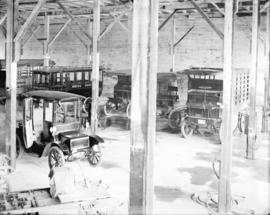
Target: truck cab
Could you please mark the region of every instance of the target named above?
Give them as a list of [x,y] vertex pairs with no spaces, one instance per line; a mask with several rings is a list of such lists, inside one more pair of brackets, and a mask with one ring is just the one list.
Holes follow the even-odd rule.
[[81,132],[83,114],[82,109],[83,101],[86,97],[75,94],[65,92],[46,90],[35,90],[23,94],[23,119],[18,123],[17,136],[17,155],[19,156],[23,149],[29,150],[33,147],[41,148],[42,156],[48,156],[49,167],[62,166],[66,160],[71,161],[85,157],[91,165],[96,165],[100,162],[101,154],[99,143],[104,141],[103,139],[96,135],[88,135]]

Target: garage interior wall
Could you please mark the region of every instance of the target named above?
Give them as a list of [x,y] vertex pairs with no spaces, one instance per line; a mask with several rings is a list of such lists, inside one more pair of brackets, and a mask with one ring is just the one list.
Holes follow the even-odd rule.
[[[177,47],[176,52],[175,63],[176,71],[187,68],[191,66],[198,67],[222,67],[223,63],[222,52],[222,41],[206,22],[198,15],[193,15],[188,18],[176,14],[176,41],[191,27],[195,24],[195,27]],[[109,33],[104,36],[100,42],[101,60],[101,64],[113,70],[130,70],[131,66],[131,48],[128,33],[117,23]],[[70,30],[66,28],[52,46],[50,50],[51,59],[55,61],[57,65],[61,66],[72,65],[85,65],[87,62],[87,49]],[[249,68],[251,56],[251,17],[235,17],[234,57],[234,67],[241,68]],[[159,60],[159,72],[169,72],[171,64],[170,47],[171,37],[172,21],[170,21],[159,33]],[[33,37],[27,43],[24,48],[22,59],[33,58],[42,58],[42,44]],[[261,18],[261,30],[259,42],[259,60],[258,64],[259,68],[265,68],[264,62],[265,50],[264,46],[265,40],[265,17]],[[223,31],[224,18],[213,18],[211,19],[220,30]],[[51,37],[56,34],[61,25],[51,25]],[[4,57],[3,49],[4,45],[3,35],[1,33],[0,52],[0,58]],[[43,26],[35,35],[42,37],[43,31]],[[128,21],[122,23],[128,26]],[[77,29],[78,33],[81,35],[83,34]],[[104,29],[104,22],[101,28]],[[84,24],[86,27],[86,20]]]

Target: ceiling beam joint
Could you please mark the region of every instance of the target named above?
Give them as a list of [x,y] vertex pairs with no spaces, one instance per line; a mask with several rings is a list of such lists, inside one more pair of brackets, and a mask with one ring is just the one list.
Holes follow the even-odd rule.
[[23,25],[19,30],[17,34],[14,39],[15,42],[21,39],[24,35],[27,29],[31,24],[35,18],[38,14],[43,5],[46,1],[47,0],[39,0],[36,5],[35,7]]
[[189,1],[200,14],[206,21],[210,26],[217,34],[222,40],[224,39],[224,35],[216,26],[210,19],[206,14],[199,6],[194,0],[189,0]]

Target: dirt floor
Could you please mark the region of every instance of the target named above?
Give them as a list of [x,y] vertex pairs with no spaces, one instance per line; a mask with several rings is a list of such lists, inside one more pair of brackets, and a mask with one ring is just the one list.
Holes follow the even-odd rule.
[[[187,139],[182,138],[179,133],[173,133],[167,130],[157,132],[157,141],[155,149],[154,186],[154,214],[185,214],[199,215],[208,214],[206,207],[196,202],[191,199],[192,194],[199,196],[201,200],[205,200],[208,192],[215,198],[218,188],[218,180],[212,169],[212,161],[219,158],[220,154],[220,145],[217,137],[211,136],[207,137],[198,135],[194,135]],[[239,214],[248,214],[252,210],[257,214],[270,214],[270,181],[269,177],[270,159],[270,143],[269,138],[264,135],[260,135],[255,154],[256,160],[245,160],[245,135],[237,135],[234,136],[233,149],[232,195],[235,200],[233,210]],[[129,131],[119,126],[114,125],[113,127],[98,130],[98,134],[106,140],[102,145],[102,161],[100,165],[96,167],[91,167],[86,161],[67,163],[76,173],[78,179],[84,175],[93,182],[101,182],[108,187],[108,191],[111,197],[107,202],[98,202],[103,207],[116,207],[119,214],[128,214],[129,184],[129,153],[130,138]],[[49,187],[49,180],[48,176],[49,170],[47,162],[47,158],[39,158],[33,154],[25,154],[22,159],[17,161],[17,167],[15,172],[10,175],[9,180],[9,185],[10,191],[24,190],[45,187]],[[76,214],[84,214],[77,208],[73,206],[73,210],[67,209],[66,213]],[[55,213],[63,213],[64,207],[56,209],[49,209]]]

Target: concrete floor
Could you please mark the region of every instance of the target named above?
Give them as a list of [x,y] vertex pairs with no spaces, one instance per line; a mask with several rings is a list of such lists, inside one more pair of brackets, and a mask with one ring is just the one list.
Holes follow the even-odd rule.
[[[182,138],[178,133],[172,133],[168,131],[157,131],[157,141],[155,149],[154,186],[154,214],[185,214],[199,215],[208,214],[208,209],[191,200],[191,196],[194,192],[204,197],[206,192],[217,193],[218,181],[212,170],[212,161],[220,156],[220,146],[216,137],[206,137],[195,135],[187,139]],[[260,136],[258,145],[255,153],[256,160],[245,160],[245,136],[235,136],[233,144],[233,158],[232,191],[233,197],[239,201],[239,205],[233,209],[248,215],[248,210],[254,210],[256,214],[270,214],[270,181],[269,177],[270,157],[270,144],[269,137]],[[101,181],[108,186],[108,190],[114,203],[114,207],[117,207],[122,214],[127,214],[128,210],[129,184],[129,148],[130,140],[129,131],[115,126],[103,130],[99,130],[98,134],[106,140],[102,147],[102,163],[97,167],[92,167],[85,161],[69,163],[67,165],[74,169],[78,177],[82,176],[82,169],[86,177],[94,181]],[[13,191],[45,187],[49,186],[47,158],[38,158],[33,155],[25,154],[22,159],[17,162],[17,169],[9,178],[10,191]]]

